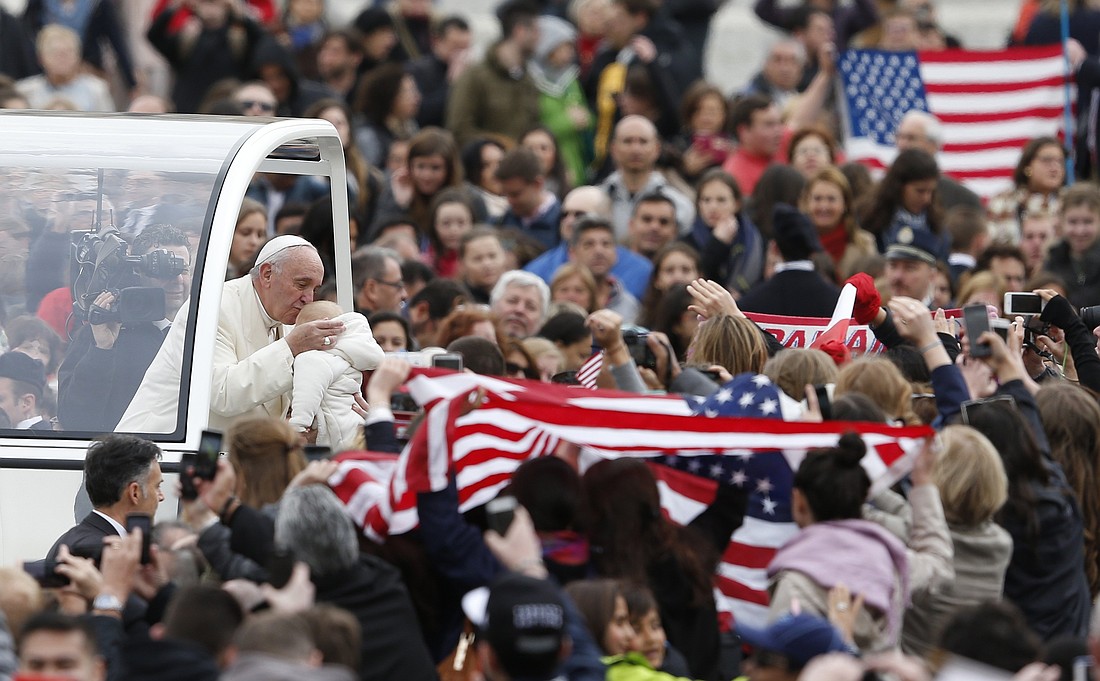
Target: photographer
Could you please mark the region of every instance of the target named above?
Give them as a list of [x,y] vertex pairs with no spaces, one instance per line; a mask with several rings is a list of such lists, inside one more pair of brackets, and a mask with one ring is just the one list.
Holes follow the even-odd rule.
[[[69,351],[59,370],[58,416],[63,429],[110,433],[114,429],[136,392],[147,369],[160,348],[171,322],[190,295],[191,279],[191,257],[188,238],[180,229],[167,225],[152,225],[132,240],[131,256],[143,256],[155,250],[164,250],[184,262],[184,268],[169,279],[159,279],[142,270],[134,278],[136,286],[163,290],[165,304],[163,319],[123,323],[119,318],[119,291],[103,290],[93,299],[91,320],[76,332]],[[106,311],[107,322],[96,316],[97,309]]]

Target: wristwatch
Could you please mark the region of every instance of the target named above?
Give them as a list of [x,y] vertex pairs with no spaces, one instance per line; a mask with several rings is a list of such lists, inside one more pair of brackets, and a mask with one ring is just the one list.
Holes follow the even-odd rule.
[[92,609],[100,611],[112,611],[120,613],[124,610],[124,605],[115,595],[106,593],[101,593],[93,599]]

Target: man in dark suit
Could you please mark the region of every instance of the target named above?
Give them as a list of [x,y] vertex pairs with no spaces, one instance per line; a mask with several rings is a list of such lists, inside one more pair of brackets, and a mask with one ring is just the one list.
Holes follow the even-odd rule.
[[781,260],[776,266],[772,277],[754,286],[738,302],[738,307],[744,311],[788,316],[831,317],[839,296],[839,288],[816,272],[811,256],[822,249],[816,230],[808,217],[789,205],[777,204],[774,211],[773,225],[774,241],[768,248],[776,249]]
[[93,509],[81,522],[61,536],[54,544],[47,557],[53,559],[62,544],[79,553],[86,553],[82,549],[95,549],[102,546],[104,537],[125,535],[126,516],[131,513],[141,513],[153,516],[164,497],[161,490],[162,476],[159,461],[161,450],[152,442],[128,435],[108,435],[104,439],[92,443],[88,449],[85,462],[85,484]]
[[4,411],[10,420],[11,428],[19,430],[52,430],[52,425],[40,415],[43,394],[46,389],[45,370],[41,362],[21,352],[11,351],[0,356],[0,410]]

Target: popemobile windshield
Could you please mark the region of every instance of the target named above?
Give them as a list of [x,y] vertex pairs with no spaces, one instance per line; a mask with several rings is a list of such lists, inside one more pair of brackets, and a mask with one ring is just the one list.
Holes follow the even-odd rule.
[[[27,315],[46,321],[68,344],[86,323],[119,322],[167,323],[165,310],[182,305],[186,336],[177,410],[165,432],[134,433],[153,440],[164,450],[163,470],[176,473],[181,453],[196,450],[209,415],[211,371],[221,295],[237,216],[246,190],[256,173],[308,175],[327,186],[332,203],[338,304],[352,310],[346,171],[341,143],[335,128],[327,121],[242,117],[1,111],[0,120],[0,238],[0,326]],[[114,432],[117,419],[102,414],[123,414],[130,400],[110,388],[110,375],[91,389],[51,375],[42,412],[48,424],[0,429],[0,562],[42,558],[55,538],[74,524],[74,501],[81,486],[84,452],[91,441],[104,432]],[[188,247],[142,250],[132,246],[146,228],[167,224],[186,235]],[[157,516],[175,517],[177,502],[162,503]],[[108,308],[95,303],[107,291],[117,301]],[[175,474],[164,483],[166,495],[174,496]],[[133,358],[123,356],[113,371],[122,372]],[[55,356],[47,365],[55,372],[63,357]],[[189,288],[170,288],[189,279]]]

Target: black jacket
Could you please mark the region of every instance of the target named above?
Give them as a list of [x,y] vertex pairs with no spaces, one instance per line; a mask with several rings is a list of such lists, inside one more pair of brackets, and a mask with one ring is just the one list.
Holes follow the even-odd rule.
[[136,637],[123,644],[120,652],[121,670],[117,678],[128,681],[217,681],[220,672],[213,658],[205,651],[195,644],[171,639],[153,640],[143,637]]
[[405,586],[397,570],[381,559],[363,554],[356,565],[343,573],[313,576],[317,602],[329,603],[348,610],[357,618],[362,628],[360,678],[364,681],[388,681],[394,679],[405,681],[432,680],[438,678],[430,654],[422,637],[415,613]]
[[771,279],[761,282],[748,291],[738,302],[738,307],[743,311],[778,315],[812,317],[831,317],[840,293],[839,288],[813,271],[787,270],[773,275]]

